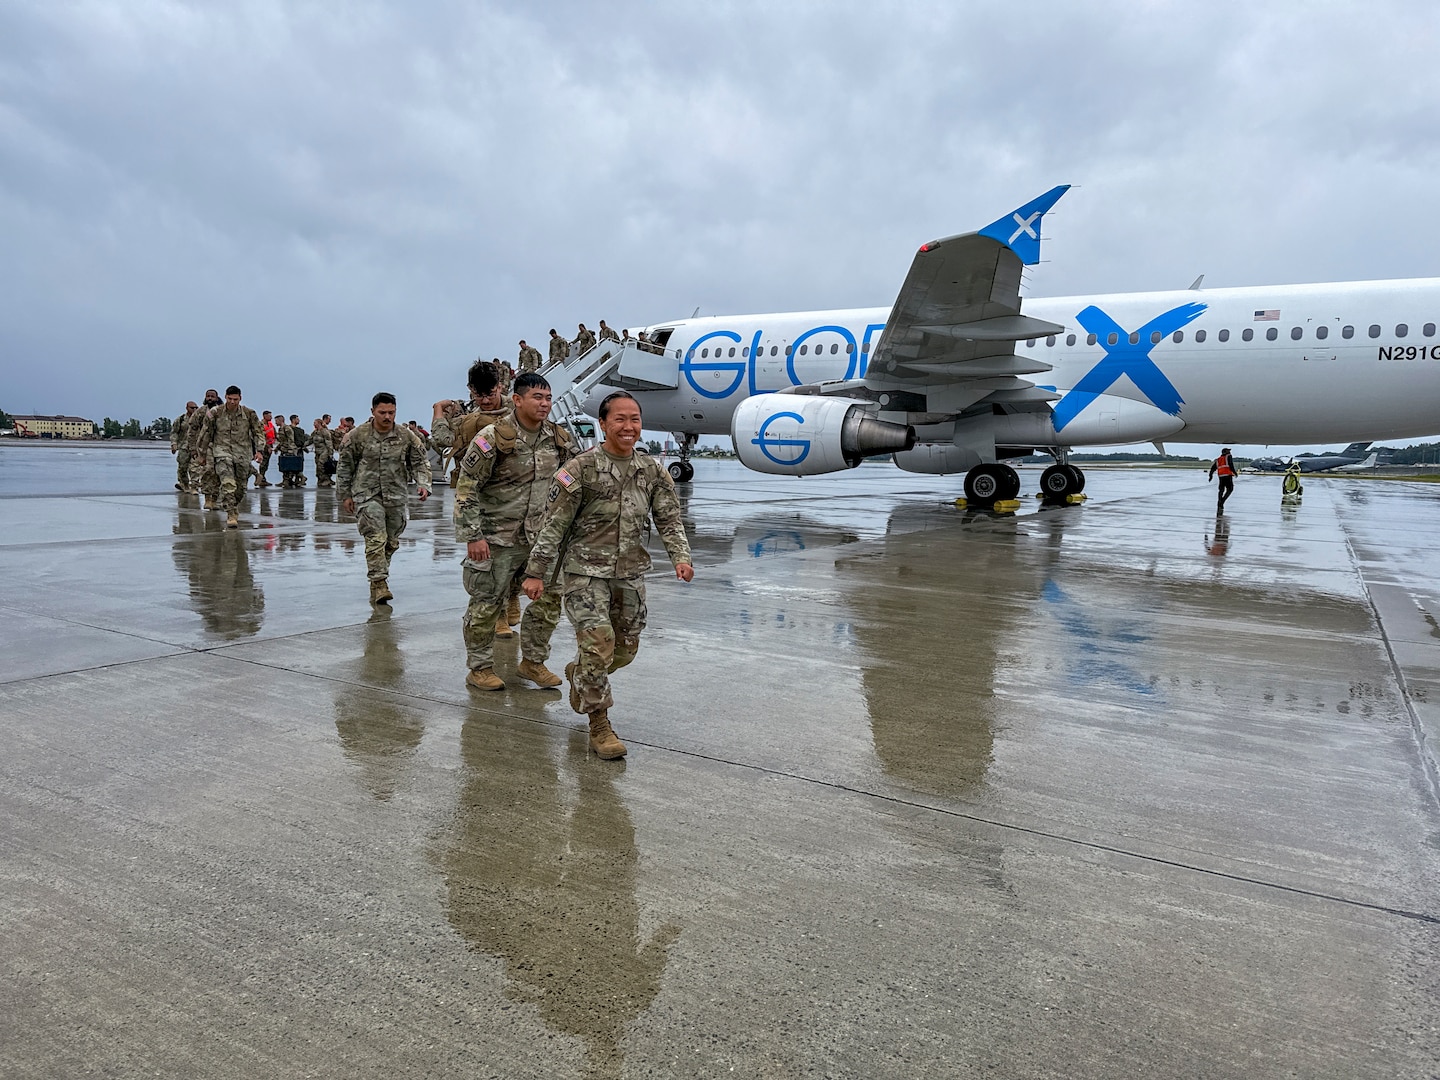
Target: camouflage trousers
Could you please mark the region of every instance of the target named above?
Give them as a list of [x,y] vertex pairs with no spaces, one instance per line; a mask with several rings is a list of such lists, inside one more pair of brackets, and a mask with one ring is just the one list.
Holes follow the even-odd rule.
[[251,474],[252,461],[236,461],[222,460],[214,463],[214,470],[211,475],[215,476],[218,483],[219,499],[222,508],[227,511],[235,509],[238,505],[240,495],[246,491]]
[[586,714],[614,707],[608,675],[632,662],[638,652],[640,635],[646,624],[645,588],[643,578],[621,579],[617,578],[568,577],[565,588],[564,609],[576,632],[578,653],[572,684],[579,698],[581,712]]
[[217,476],[212,464],[207,459],[203,459],[197,454],[192,454],[188,467],[189,487],[193,490],[213,498],[218,496],[219,488]]
[[191,454],[188,449],[181,447],[176,452],[176,482],[181,488],[186,490],[190,489],[189,470]]
[[358,504],[356,510],[358,529],[365,541],[365,554],[368,580],[381,580],[388,577],[390,559],[399,546],[399,538],[405,530],[408,518],[405,505],[389,506],[377,499]]
[[314,460],[317,483],[317,487],[328,487],[333,486],[333,479],[326,466],[332,459],[332,455],[323,455],[317,454]]
[[[482,563],[465,562],[463,573],[464,586],[470,598],[462,625],[469,670],[482,670],[493,666],[493,645],[496,626],[519,582],[531,550],[528,544],[506,546],[492,545],[490,559]],[[551,638],[561,614],[561,596],[547,581],[547,588],[539,600],[531,602],[524,611],[520,626],[521,658],[543,665],[551,653]]]
[[268,482],[266,475],[273,451],[271,447],[267,446],[262,452],[261,460],[258,465],[258,475],[259,479]]

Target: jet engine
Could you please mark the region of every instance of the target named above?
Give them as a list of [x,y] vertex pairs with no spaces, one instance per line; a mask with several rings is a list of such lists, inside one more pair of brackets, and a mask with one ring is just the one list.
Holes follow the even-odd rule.
[[865,457],[886,455],[910,449],[916,440],[913,427],[879,420],[870,415],[871,403],[849,399],[787,394],[765,394],[748,398],[734,410],[731,427],[733,443],[743,464],[754,471],[785,475],[812,475],[857,467]]

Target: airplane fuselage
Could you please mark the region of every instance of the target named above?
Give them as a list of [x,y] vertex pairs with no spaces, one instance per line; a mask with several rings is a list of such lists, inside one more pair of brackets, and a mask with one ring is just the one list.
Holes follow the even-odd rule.
[[[1023,314],[1065,326],[1065,333],[1017,342],[1016,355],[1050,367],[1025,377],[1059,396],[1053,405],[1058,445],[1103,445],[1157,438],[1180,443],[1280,443],[1416,437],[1440,432],[1440,279],[1407,280],[1119,294],[1026,300]],[[734,407],[751,396],[819,382],[864,378],[890,312],[885,308],[686,319],[652,325],[648,332],[669,331],[664,353],[678,364],[677,388],[638,392],[647,428],[697,434],[728,434]],[[1092,423],[1074,423],[1115,397],[1157,408],[1173,420],[1151,434],[1129,426],[1108,437]],[[956,364],[955,371],[975,375],[982,360]],[[1065,441],[1070,424],[1084,439]],[[590,399],[591,408],[607,390],[602,386]]]

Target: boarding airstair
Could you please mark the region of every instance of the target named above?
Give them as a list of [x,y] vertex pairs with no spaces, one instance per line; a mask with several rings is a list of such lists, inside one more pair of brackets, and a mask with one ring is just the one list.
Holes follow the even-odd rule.
[[573,353],[565,359],[547,364],[540,371],[550,384],[554,396],[550,417],[554,423],[565,425],[586,447],[594,446],[596,427],[585,411],[585,402],[595,388],[602,385],[632,391],[674,389],[679,383],[679,358],[656,344],[631,340],[619,341],[606,338],[582,353]]

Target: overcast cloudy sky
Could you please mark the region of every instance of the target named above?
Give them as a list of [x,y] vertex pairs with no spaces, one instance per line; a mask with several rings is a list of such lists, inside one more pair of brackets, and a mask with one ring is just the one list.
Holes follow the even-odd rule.
[[256,408],[362,415],[375,388],[393,388],[407,417],[458,391],[475,355],[514,357],[520,336],[542,343],[550,326],[634,325],[690,314],[890,304],[918,242],[979,227],[1055,183],[1079,184],[1047,219],[1047,261],[1033,275],[1034,296],[1187,286],[1202,271],[1208,286],[1440,275],[1440,6],[1433,3],[841,3],[365,3],[0,0],[0,408],[148,420],[233,380]]

